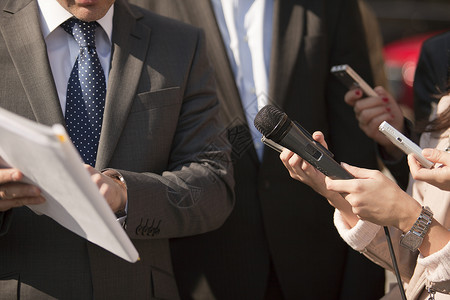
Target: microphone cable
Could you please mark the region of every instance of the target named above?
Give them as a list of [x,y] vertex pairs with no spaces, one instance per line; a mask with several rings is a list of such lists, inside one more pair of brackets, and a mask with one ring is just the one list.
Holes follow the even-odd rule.
[[389,230],[387,226],[383,226],[385,233],[388,246],[391,258],[397,281],[400,291],[402,299],[403,300],[407,300],[404,289],[402,281],[398,267],[395,254],[392,243]]

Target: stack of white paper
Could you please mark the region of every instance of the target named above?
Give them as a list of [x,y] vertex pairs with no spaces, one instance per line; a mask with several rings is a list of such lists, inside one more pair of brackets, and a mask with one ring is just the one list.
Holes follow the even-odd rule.
[[84,168],[82,160],[69,138],[63,126],[59,124],[50,127],[39,124],[0,108],[0,156],[10,165],[22,171],[29,183],[39,186],[46,200],[43,204],[29,206],[35,213],[47,215],[66,228],[107,250],[130,262],[138,261],[138,253],[123,229],[117,221],[115,216],[96,186],[90,178],[88,171]]

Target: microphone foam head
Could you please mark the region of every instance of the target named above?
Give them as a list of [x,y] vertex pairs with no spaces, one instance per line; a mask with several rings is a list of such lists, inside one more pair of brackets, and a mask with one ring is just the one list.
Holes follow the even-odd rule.
[[286,126],[290,121],[286,114],[274,106],[272,105],[266,105],[258,112],[254,120],[254,125],[258,131],[268,138],[272,139],[274,141],[281,139],[281,135],[286,131]]

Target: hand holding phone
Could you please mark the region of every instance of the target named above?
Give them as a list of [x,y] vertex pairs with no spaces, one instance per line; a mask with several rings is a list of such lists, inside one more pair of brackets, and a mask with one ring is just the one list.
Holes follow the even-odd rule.
[[336,65],[331,68],[331,73],[333,73],[348,89],[359,88],[363,91],[366,96],[378,96],[378,94],[348,65],[344,64],[345,65]]
[[422,149],[417,145],[388,123],[389,122],[383,121],[379,127],[379,131],[383,133],[389,140],[406,154],[412,153],[414,156],[420,163],[423,167],[428,168],[433,167],[434,163],[426,159],[422,154]]

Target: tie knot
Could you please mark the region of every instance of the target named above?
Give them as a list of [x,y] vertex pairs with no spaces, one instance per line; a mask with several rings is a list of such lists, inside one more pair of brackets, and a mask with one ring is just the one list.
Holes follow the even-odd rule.
[[91,22],[85,22],[75,18],[70,18],[60,26],[68,33],[72,35],[80,47],[85,47],[89,46],[91,47],[95,47],[95,31],[98,25],[97,21]]

